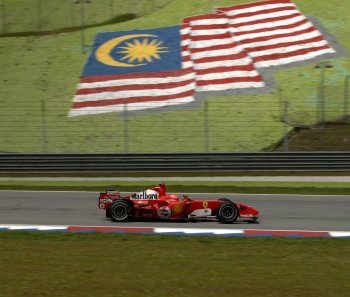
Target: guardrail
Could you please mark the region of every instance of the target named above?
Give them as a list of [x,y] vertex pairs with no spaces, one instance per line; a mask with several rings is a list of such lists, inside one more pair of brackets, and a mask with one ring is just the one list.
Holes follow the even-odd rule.
[[180,153],[172,154],[168,153],[152,154],[20,154],[10,153],[0,154],[0,172],[95,172],[158,171],[266,171],[270,170],[311,171],[346,171],[350,170],[350,152],[291,152],[287,153],[281,152],[263,152],[259,153]]

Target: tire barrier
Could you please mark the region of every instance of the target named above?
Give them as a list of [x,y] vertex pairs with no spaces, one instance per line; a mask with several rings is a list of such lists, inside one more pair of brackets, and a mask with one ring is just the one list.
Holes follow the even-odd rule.
[[172,154],[168,153],[156,154],[24,154],[8,153],[0,154],[0,172],[144,172],[185,171],[189,172],[200,171],[269,171],[273,170],[288,171],[346,171],[350,170],[350,152],[292,152],[288,153],[280,152],[263,152],[259,153],[182,153]]

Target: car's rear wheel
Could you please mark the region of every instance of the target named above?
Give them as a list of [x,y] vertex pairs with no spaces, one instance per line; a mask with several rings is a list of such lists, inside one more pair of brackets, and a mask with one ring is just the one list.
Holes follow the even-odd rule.
[[239,210],[237,206],[237,205],[232,202],[224,201],[219,207],[217,211],[217,216],[220,222],[225,223],[232,223],[236,221],[239,215]]
[[114,222],[123,222],[129,220],[132,216],[133,209],[131,205],[127,201],[123,200],[115,200],[110,206],[108,210],[111,218]]

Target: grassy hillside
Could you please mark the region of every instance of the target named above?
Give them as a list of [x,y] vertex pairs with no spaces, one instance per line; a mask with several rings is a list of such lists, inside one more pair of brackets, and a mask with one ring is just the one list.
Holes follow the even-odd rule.
[[1,23],[0,34],[7,34],[23,32],[50,31],[67,28],[79,27],[81,22],[81,7],[84,11],[84,21],[85,25],[99,24],[113,19],[117,15],[133,14],[138,15],[145,15],[151,11],[167,4],[170,0],[132,0],[128,1],[120,0],[85,0],[80,2],[79,0],[34,0],[30,1],[20,0],[2,0],[1,5]]
[[[145,152],[228,151],[257,151],[269,148],[283,137],[284,126],[280,119],[281,115],[281,100],[289,100],[289,116],[292,121],[301,124],[311,124],[317,122],[317,88],[320,78],[320,70],[313,64],[276,71],[273,75],[277,88],[282,91],[262,94],[233,96],[211,96],[207,98],[208,113],[201,100],[194,108],[188,110],[178,109],[150,114],[130,115],[126,118],[121,114],[105,114],[72,118],[67,117],[81,70],[87,58],[87,54],[82,54],[80,48],[80,31],[44,36],[12,37],[0,38],[0,83],[0,118],[2,122],[0,129],[0,151],[29,152]],[[179,24],[183,17],[210,12],[213,6],[229,5],[248,2],[244,0],[198,1],[173,0],[168,5],[141,18],[118,24],[96,27],[86,30],[87,43],[91,44],[97,32],[149,28]],[[350,34],[348,29],[350,24],[350,2],[345,0],[310,1],[294,0],[304,14],[316,16],[323,26],[333,35],[343,48],[350,52]],[[331,119],[343,115],[343,87],[344,77],[350,74],[350,58],[332,59],[333,68],[326,70],[327,97],[326,106],[326,118]]]
[[[317,126],[304,129],[296,129],[292,131],[289,136],[288,145],[288,150],[293,151],[350,151],[350,125],[348,120],[347,122],[331,123],[326,123],[321,126]],[[286,145],[283,141],[276,147],[276,151],[282,151],[286,150]]]

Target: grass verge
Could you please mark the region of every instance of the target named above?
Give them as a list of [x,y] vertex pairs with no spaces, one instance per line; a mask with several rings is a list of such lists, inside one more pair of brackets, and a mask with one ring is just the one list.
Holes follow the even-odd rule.
[[[190,193],[190,192],[207,193],[250,193],[273,194],[305,194],[350,195],[350,184],[346,183],[326,182],[235,182],[200,182],[172,181],[166,183],[169,192]],[[126,192],[141,191],[145,189],[156,185],[161,182],[165,182],[167,180],[159,180],[157,181],[104,181],[27,181],[0,181],[0,190],[42,190],[65,191],[103,191],[107,189],[118,189]]]
[[237,292],[251,295],[275,297],[286,296],[349,296],[348,268],[350,264],[350,241],[346,239],[318,238],[263,238],[180,236],[88,233],[53,233],[43,232],[37,233],[18,231],[0,232],[0,272],[1,276],[0,291],[3,296],[51,296],[97,297],[112,296],[203,296],[203,291],[208,296],[236,296]]

